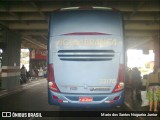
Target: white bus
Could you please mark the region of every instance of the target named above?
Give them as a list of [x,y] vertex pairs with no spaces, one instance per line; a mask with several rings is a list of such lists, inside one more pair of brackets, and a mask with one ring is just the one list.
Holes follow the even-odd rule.
[[111,8],[101,7],[91,7],[90,9],[81,7],[75,7],[71,8],[63,8],[58,10],[51,13],[49,28],[48,56],[48,91],[49,103],[53,105],[57,105],[65,107],[106,107],[119,106],[123,105],[124,101],[124,52],[123,21],[122,14],[118,11]]

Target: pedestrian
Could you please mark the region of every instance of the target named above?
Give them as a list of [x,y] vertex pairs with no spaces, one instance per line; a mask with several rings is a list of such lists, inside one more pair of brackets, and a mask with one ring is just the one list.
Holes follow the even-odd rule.
[[137,99],[141,98],[140,92],[141,80],[141,74],[137,67],[136,67],[132,69],[131,77],[132,81],[132,89],[133,87],[132,93],[132,97]]
[[155,112],[157,111],[158,103],[160,96],[160,77],[158,71],[158,67],[156,66],[154,66],[154,69],[152,73],[150,74],[149,74],[147,82],[147,97],[149,101],[149,111],[153,111],[152,110],[153,107]]
[[146,106],[150,105],[149,104],[149,102],[147,98],[147,94],[146,85],[148,77],[147,73],[146,75],[144,75],[142,80],[141,81],[141,85],[142,85],[140,89],[141,89],[141,101],[142,99],[141,107]]
[[24,83],[26,83],[27,80],[26,75],[26,69],[24,65],[22,65],[22,68],[20,70],[21,74],[21,78]]
[[147,73],[146,75],[143,75],[143,80],[142,78],[141,83],[142,87],[141,85],[141,90],[146,90],[146,85],[148,77]]
[[35,76],[35,72],[33,68],[31,71],[31,78],[32,80],[35,79],[36,75]]
[[43,70],[41,66],[39,70],[39,75],[37,76],[41,77],[45,76],[43,74]]
[[129,68],[127,74],[128,72],[128,83],[130,87],[132,83],[131,79],[133,78],[131,78],[132,70],[133,69]]
[[31,75],[30,71],[26,71],[26,76],[29,81],[31,79]]
[[38,75],[38,70],[36,66],[34,70],[36,79],[37,79]]

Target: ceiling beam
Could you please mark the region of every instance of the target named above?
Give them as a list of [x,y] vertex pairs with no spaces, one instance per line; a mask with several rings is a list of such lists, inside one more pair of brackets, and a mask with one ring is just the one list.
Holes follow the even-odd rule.
[[26,48],[25,45],[25,43],[24,45],[22,41],[21,46],[21,48]]
[[[135,16],[131,16],[129,17],[126,15],[124,15],[124,20],[130,21],[134,21],[132,20],[137,21],[154,21],[152,20],[156,21],[160,21],[160,16],[159,16],[156,14],[148,15],[150,14],[146,15],[143,14],[139,15],[138,16],[138,12]],[[0,18],[1,18],[1,17],[0,16]]]
[[140,2],[139,4],[135,4],[137,5],[133,7],[134,9],[132,13],[130,14],[129,18],[135,15],[141,8],[144,4],[144,1]]
[[153,36],[158,34],[156,33],[159,33],[158,29],[157,31],[153,30],[154,31],[147,30],[149,31],[145,30],[146,31],[138,30],[125,30],[125,37],[145,37],[143,36],[148,37]]
[[[136,37],[141,36],[150,36],[155,35],[160,32],[158,31],[160,30],[125,30],[125,34],[126,38],[128,36],[138,36]],[[47,30],[38,30],[40,31],[30,30],[29,31],[27,30],[28,31],[24,30],[22,31],[17,31],[23,36],[29,36],[36,35],[43,36],[47,36],[48,34]]]
[[[45,19],[36,13],[34,14],[28,13],[27,15],[23,14],[23,16],[22,14],[20,19],[26,21],[30,21],[28,20],[33,21],[41,20],[39,21],[44,20],[45,20]],[[13,16],[9,16],[4,14],[0,14],[0,20],[11,21],[19,21],[19,19],[17,17]]]
[[21,44],[21,48],[24,49],[28,48],[41,49],[39,47],[25,40],[23,40]]
[[42,35],[41,35],[43,39],[46,39],[44,40],[48,41],[48,38],[46,36]]
[[46,30],[42,30],[38,31],[33,30],[27,31],[29,30],[25,31],[19,31],[20,34],[24,36],[28,36],[29,34],[29,36],[34,35],[38,35],[47,36],[48,34]]
[[[48,30],[48,25],[46,21],[48,22],[48,16],[52,11],[57,9],[58,8],[78,6],[85,5],[111,7],[118,9],[124,14],[125,32],[125,39],[127,39],[130,45],[134,45],[143,46],[143,43],[148,44],[147,40],[151,39],[152,37],[153,36],[160,33],[160,29],[159,25],[160,19],[159,13],[160,9],[158,0],[149,1],[149,2],[145,0],[121,0],[124,2],[122,2],[115,0],[108,0],[104,3],[105,0],[92,0],[82,0],[82,3],[77,0],[56,0],[52,1],[48,0],[44,1],[33,1],[33,2],[26,0],[24,0],[21,2],[16,1],[15,3],[13,0],[12,4],[7,0],[5,0],[9,2],[3,2],[7,4],[0,3],[0,25],[3,24],[3,26],[9,27],[11,29],[15,31],[18,31],[22,36],[22,47],[28,47],[26,46],[43,49],[47,46],[43,44],[45,44],[47,40]],[[133,42],[134,44],[131,43]]]
[[[39,10],[36,10],[38,9],[29,4],[25,4],[19,5],[13,4],[15,5],[11,5],[10,10],[10,12],[39,12]],[[158,2],[157,1],[157,5],[156,3],[150,4],[145,5],[141,7],[138,11],[141,12],[159,12],[160,10]],[[63,7],[65,5],[61,3],[59,4],[54,4],[54,2],[50,3],[52,4],[42,5],[40,11],[43,12],[50,12],[59,8]],[[123,12],[131,12],[135,11],[135,9],[133,5],[129,3],[127,5],[127,3],[125,4],[120,4],[116,5],[118,4],[113,5],[113,7],[118,9]],[[7,11],[4,7],[0,7],[0,12],[7,12]],[[72,5],[75,6],[79,6],[78,2],[77,5]],[[87,3],[86,4],[87,6]]]
[[[148,39],[146,40],[137,40],[139,41],[133,40],[135,41],[131,40],[133,41],[128,41],[127,47],[129,48],[127,49],[132,49],[139,48],[143,49],[144,45],[146,49],[146,47],[149,49],[153,49],[153,44],[150,43],[154,41],[152,39]],[[151,44],[148,44],[149,43]]]
[[160,30],[159,23],[159,22],[152,23],[148,22],[141,22],[143,23],[137,22],[126,22],[124,27],[126,31],[127,30]]
[[23,37],[21,38],[27,41],[32,44],[35,44],[33,45],[37,46],[42,49],[46,49],[47,47],[47,46],[41,43],[34,39],[30,37]]
[[[18,23],[20,22],[15,22],[13,23],[8,23],[8,25],[7,25],[10,29],[17,30],[48,30],[48,24],[44,22],[29,22],[28,24]],[[143,22],[142,23],[138,22],[125,22],[125,30],[160,30],[159,23],[160,22],[149,23],[151,22],[145,22],[147,23]]]
[[46,16],[41,10],[39,6],[38,6],[33,2],[31,2],[31,5],[35,8],[36,8],[39,13],[46,21],[48,24],[48,17],[46,17]]
[[[8,2],[7,4],[2,7],[5,9],[6,9],[6,13],[8,13],[11,17],[15,17],[17,20],[21,21],[21,22],[26,24],[27,23],[20,19],[22,18],[14,12],[10,11],[10,7],[11,8]],[[4,15],[4,14],[3,13],[3,15]],[[0,18],[0,20],[1,20],[1,19]]]
[[[46,16],[46,18],[40,17],[42,16],[35,14],[37,13],[32,14],[34,13],[29,13],[27,14],[21,15],[21,17],[9,16],[4,14],[0,14],[0,20],[11,21],[17,21],[21,20],[26,21],[37,21],[46,20],[47,17],[47,21],[48,20],[48,16]],[[129,17],[126,15],[124,15],[124,20],[131,20],[142,21],[140,20],[145,21],[150,21],[154,20],[158,21],[160,20],[160,16],[157,14],[151,14],[153,15],[145,14],[140,14],[140,16],[137,12],[136,16]]]
[[19,30],[47,30],[48,28],[48,24],[46,22],[42,22],[28,23],[28,25],[20,23],[16,22],[18,23],[9,23],[8,26],[10,29]]

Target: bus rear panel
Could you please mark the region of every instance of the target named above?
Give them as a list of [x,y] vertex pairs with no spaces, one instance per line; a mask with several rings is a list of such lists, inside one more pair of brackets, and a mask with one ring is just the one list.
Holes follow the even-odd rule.
[[123,105],[124,99],[124,70],[123,33],[123,24],[121,12],[115,11],[102,9],[98,10],[92,9],[90,10],[68,10],[56,11],[51,14],[50,23],[49,37],[48,50],[48,95],[49,103],[53,105],[57,105],[67,107],[106,107],[119,106]]

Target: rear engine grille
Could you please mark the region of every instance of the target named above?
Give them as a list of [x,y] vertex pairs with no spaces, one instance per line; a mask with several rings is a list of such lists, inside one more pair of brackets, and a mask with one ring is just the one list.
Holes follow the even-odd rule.
[[114,51],[112,50],[59,50],[58,52],[58,56],[60,60],[69,61],[103,61],[112,60],[114,56]]

